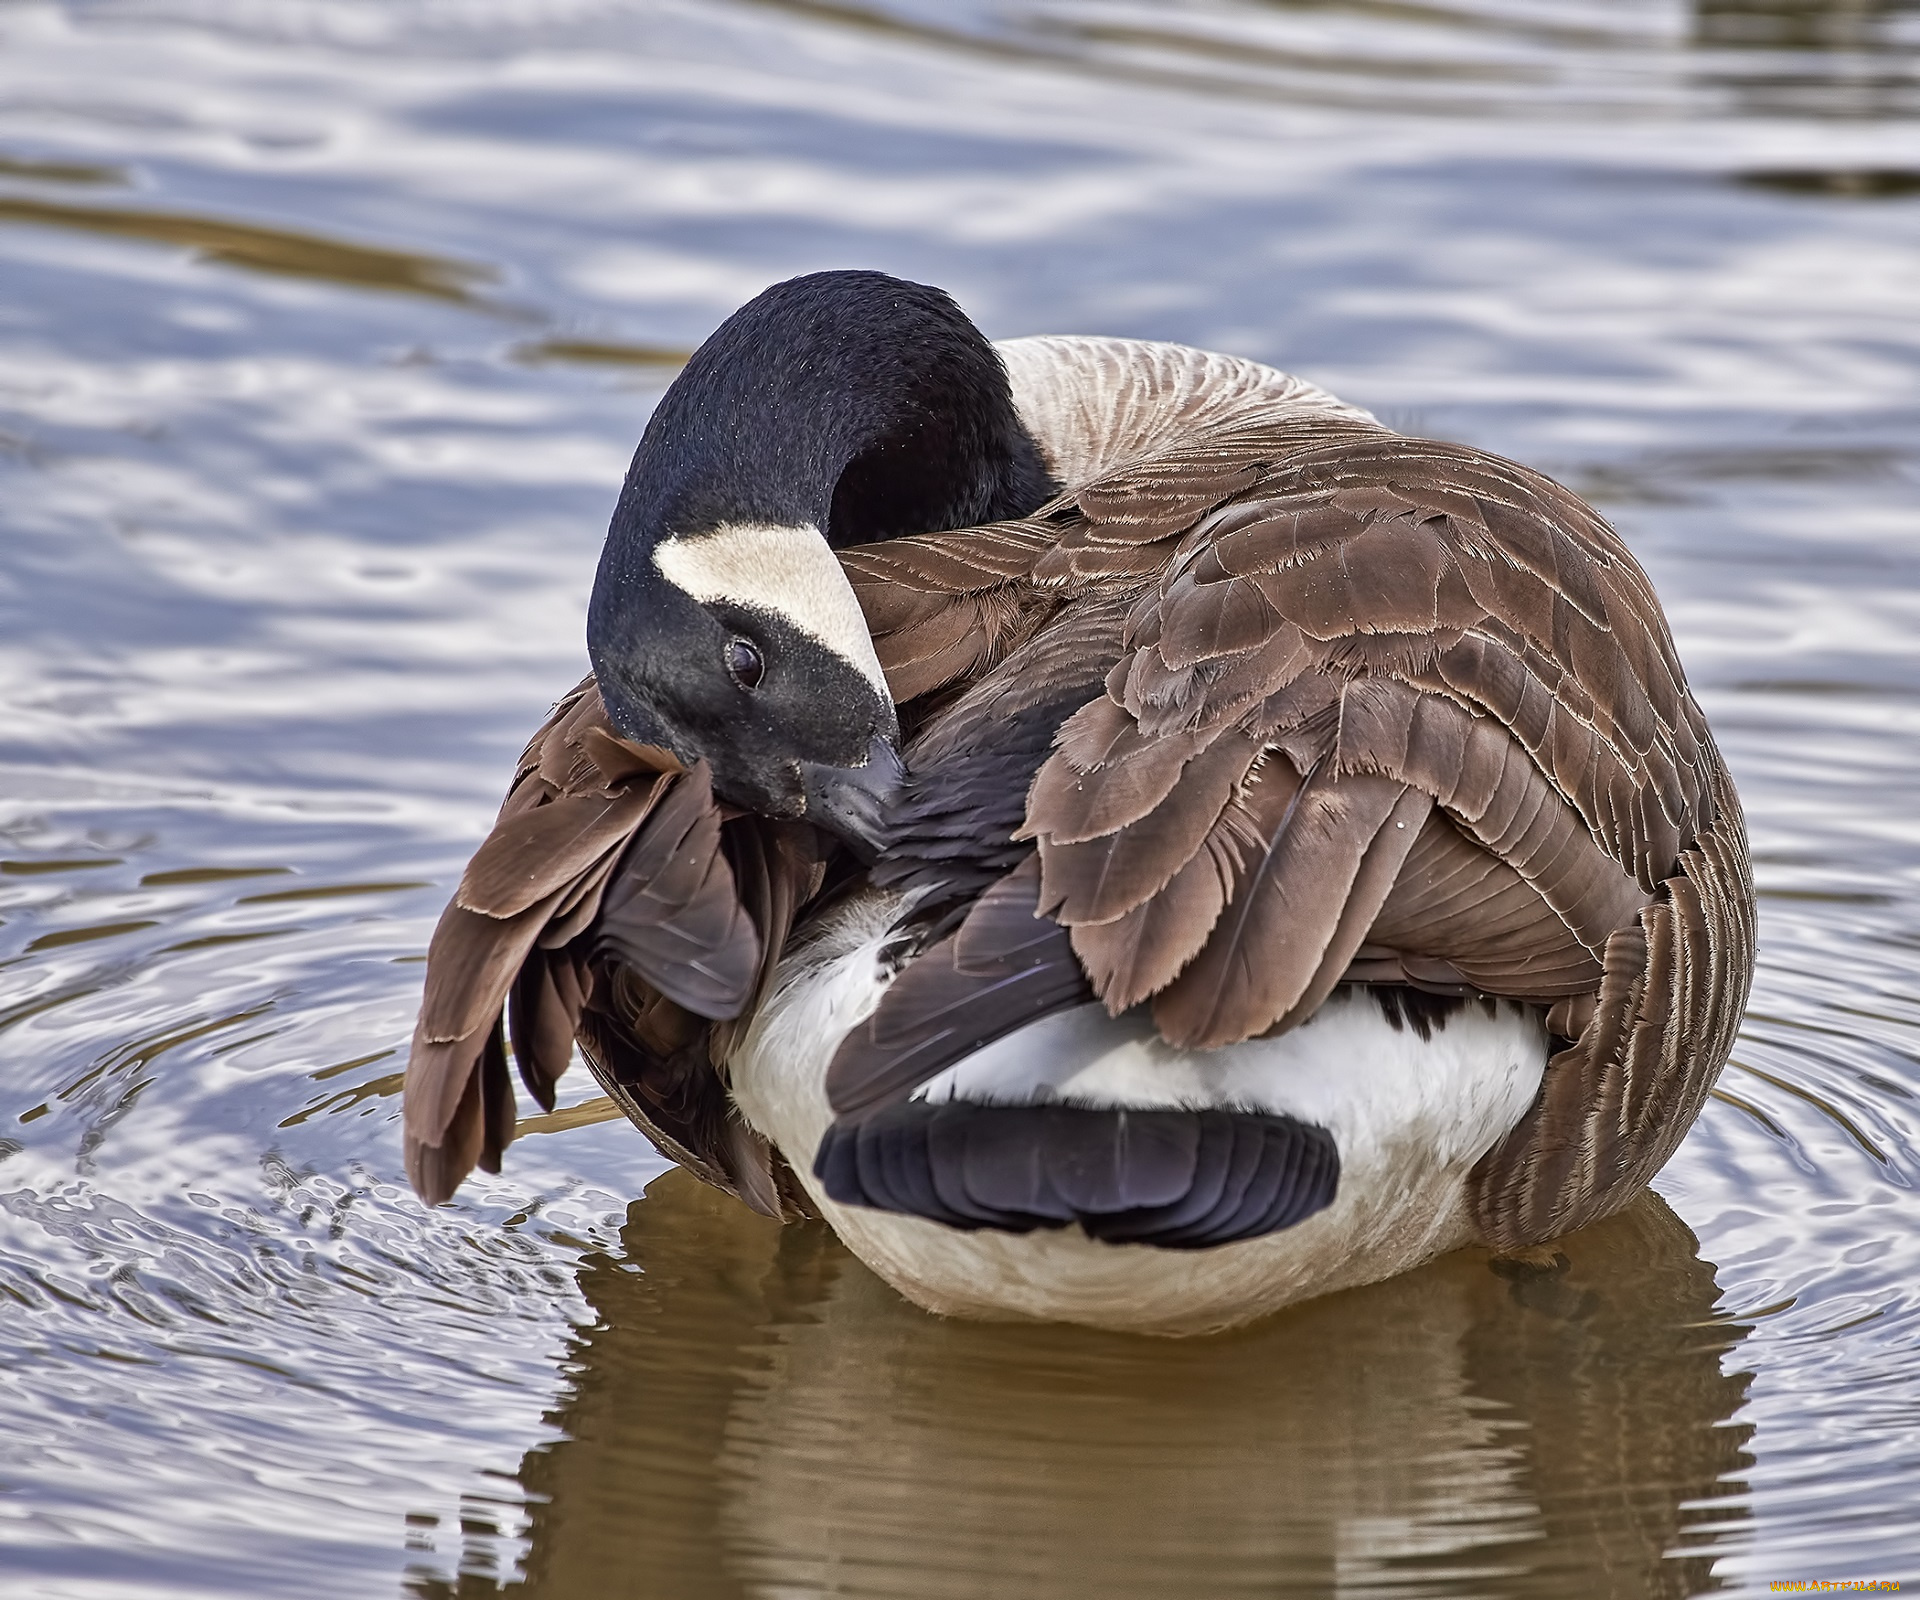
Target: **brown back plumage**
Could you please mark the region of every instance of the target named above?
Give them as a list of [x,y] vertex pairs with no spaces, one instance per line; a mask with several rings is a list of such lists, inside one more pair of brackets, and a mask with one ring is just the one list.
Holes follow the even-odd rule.
[[[948,718],[996,692],[998,675],[1019,673],[1022,696],[1044,701],[1035,651],[1097,597],[1129,596],[1132,607],[1100,693],[1067,718],[1028,795],[1022,833],[1038,845],[1042,910],[1066,928],[1093,989],[1115,1012],[1145,1002],[1168,1040],[1203,1048],[1297,1025],[1343,980],[1495,994],[1543,1004],[1562,1039],[1537,1108],[1476,1171],[1471,1201],[1490,1243],[1546,1238],[1618,1209],[1673,1152],[1726,1059],[1752,972],[1754,907],[1744,828],[1730,782],[1690,693],[1652,587],[1612,529],[1576,496],[1534,472],[1462,446],[1404,439],[1361,421],[1317,415],[1204,425],[1145,459],[1120,464],[1019,525],[930,536],[843,555],[900,689],[950,696]],[[913,1032],[905,988],[843,1049],[830,1082],[836,1106],[867,1103],[867,1074],[895,1068],[877,1040]]]
[[[878,877],[927,889],[929,948],[835,1060],[828,1091],[843,1115],[887,1105],[996,1030],[1094,993],[1116,1012],[1143,1003],[1170,1042],[1206,1048],[1298,1025],[1343,981],[1494,994],[1543,1005],[1562,1040],[1534,1110],[1476,1170],[1470,1199],[1484,1237],[1504,1246],[1552,1236],[1617,1209],[1659,1168],[1693,1120],[1729,1050],[1753,966],[1752,888],[1741,813],[1647,580],[1610,526],[1572,494],[1536,473],[1462,446],[1400,438],[1356,416],[1268,404],[1249,417],[1206,408],[1020,522],[890,541],[841,553],[904,718],[914,785]],[[798,1187],[726,1102],[724,1056],[821,881],[831,849],[807,827],[733,816],[714,803],[705,775],[614,739],[589,682],[562,703],[524,757],[511,795],[436,933],[407,1091],[408,1167],[423,1195],[441,1199],[475,1162],[495,1166],[513,1123],[499,1008],[512,991],[512,1046],[530,1091],[545,1103],[577,1037],[597,1075],[663,1151],[769,1212],[795,1209]]]

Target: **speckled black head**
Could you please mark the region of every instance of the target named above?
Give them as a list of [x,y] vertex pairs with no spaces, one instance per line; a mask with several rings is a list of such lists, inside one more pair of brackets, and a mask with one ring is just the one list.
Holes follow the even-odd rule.
[[778,283],[734,314],[703,344],[663,398],[644,432],[613,517],[589,609],[588,646],[608,711],[625,736],[710,762],[722,798],[769,816],[811,815],[857,839],[870,830],[871,791],[896,769],[897,719],[854,596],[831,553],[836,547],[1024,515],[1052,491],[1037,446],[1014,407],[1005,370],[991,345],[943,291],[871,272],[841,270]]

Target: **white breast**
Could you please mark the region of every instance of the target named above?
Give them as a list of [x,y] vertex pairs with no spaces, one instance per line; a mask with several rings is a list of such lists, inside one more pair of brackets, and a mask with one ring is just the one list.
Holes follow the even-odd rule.
[[1012,1103],[1054,1098],[1095,1106],[1218,1107],[1282,1112],[1330,1131],[1341,1153],[1340,1191],[1330,1208],[1279,1234],[1199,1252],[1100,1243],[1074,1228],[1018,1235],[955,1230],[923,1219],[832,1203],[811,1176],[813,1155],[832,1117],[824,1092],[825,1071],[840,1041],[872,1012],[892,979],[881,956],[901,914],[898,898],[874,893],[854,900],[784,963],[776,989],[729,1063],[734,1097],[747,1121],[781,1149],[840,1238],[872,1269],[930,1311],[985,1317],[1033,1317],[1155,1332],[1200,1332],[1248,1320],[1296,1300],[1394,1275],[1472,1239],[1462,1188],[1472,1166],[1523,1115],[1537,1092],[1549,1045],[1539,1010],[1509,1003],[1465,1005],[1426,1039],[1406,1023],[1394,1028],[1370,995],[1338,993],[1308,1023],[1281,1036],[1204,1052],[1176,1051],[1134,1015],[1113,1020],[1097,1005],[1051,1016],[985,1048],[924,1086],[922,1095]]

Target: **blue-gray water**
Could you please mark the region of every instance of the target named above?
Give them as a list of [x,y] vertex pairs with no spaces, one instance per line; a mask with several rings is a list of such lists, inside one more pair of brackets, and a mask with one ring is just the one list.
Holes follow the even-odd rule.
[[[1209,0],[130,0],[5,3],[0,30],[0,1590],[28,1596],[561,1596],[1647,1595],[1802,1578],[1920,1578],[1920,265],[1920,8],[1893,0]],[[1220,1342],[1173,1344],[941,1325],[903,1308],[814,1229],[779,1234],[672,1179],[617,1122],[531,1135],[451,1209],[425,1213],[400,1178],[396,1092],[429,929],[531,726],[580,672],[586,587],[624,459],[678,355],[769,280],[833,265],[870,265],[947,285],[993,336],[1071,330],[1181,339],[1289,366],[1397,423],[1525,458],[1597,499],[1651,569],[1747,804],[1762,900],[1762,965],[1735,1065],[1648,1205],[1530,1267],[1467,1255]]]

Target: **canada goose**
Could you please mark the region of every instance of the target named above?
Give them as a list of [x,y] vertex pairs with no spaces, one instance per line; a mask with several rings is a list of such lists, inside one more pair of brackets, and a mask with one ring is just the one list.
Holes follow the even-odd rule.
[[1550,479],[1472,448],[1403,437],[1303,381],[1248,361],[1167,345],[1078,337],[988,343],[943,293],[873,273],[836,272],[778,284],[732,316],[694,356],[650,420],[614,513],[588,616],[592,676],[563,700],[526,750],[504,806],[435,932],[405,1091],[407,1168],[423,1198],[445,1200],[476,1163],[495,1171],[515,1123],[502,1002],[522,1080],[545,1107],[577,1041],[595,1076],[663,1153],[770,1216],[821,1215],[875,1271],[930,1310],[1180,1332],[1225,1327],[1310,1295],[1386,1277],[1467,1242],[1524,1247],[1620,1210],[1673,1153],[1727,1057],[1752,973],[1753,895],[1741,811],[1644,573],[1600,516]]

